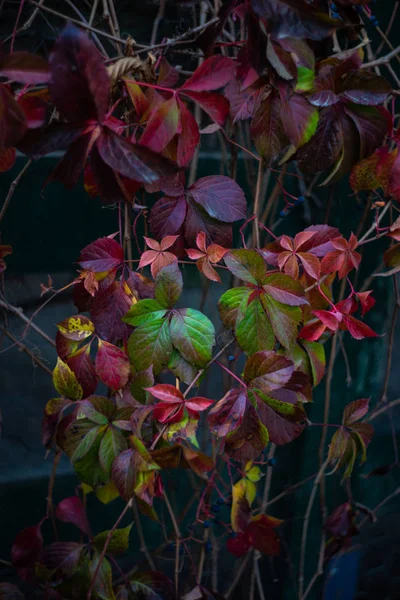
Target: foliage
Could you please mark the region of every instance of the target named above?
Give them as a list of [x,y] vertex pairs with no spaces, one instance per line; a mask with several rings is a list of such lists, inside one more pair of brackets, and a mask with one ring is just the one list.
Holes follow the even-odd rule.
[[[20,577],[52,599],[83,598],[121,599],[219,598],[200,584],[205,554],[210,552],[209,527],[221,507],[231,506],[230,515],[219,520],[224,532],[218,540],[237,558],[254,551],[273,557],[282,553],[283,520],[265,513],[269,483],[262,503],[256,497],[269,462],[265,453],[309,433],[308,407],[325,372],[325,349],[339,338],[361,340],[379,335],[364,319],[375,303],[371,290],[358,286],[364,243],[382,236],[400,242],[400,219],[381,229],[379,208],[400,199],[398,134],[387,100],[394,97],[390,83],[365,64],[363,45],[356,45],[365,2],[339,0],[334,16],[304,0],[230,0],[191,43],[205,55],[189,74],[171,65],[162,53],[176,42],[171,39],[142,60],[133,41],[125,46],[125,56],[105,59],[85,31],[70,22],[62,29],[47,60],[33,53],[0,53],[0,172],[13,167],[16,149],[34,160],[63,149],[65,153],[44,184],[57,179],[71,190],[83,174],[86,192],[119,209],[118,232],[92,241],[79,253],[77,276],[71,284],[77,311],[58,324],[55,342],[58,358],[52,374],[57,397],[46,401],[41,438],[48,452],[67,454],[80,481],[79,491],[52,510],[51,490],[46,518],[17,534],[11,553],[12,564]],[[369,192],[377,200],[376,225],[366,235],[342,233],[328,224],[311,225],[293,235],[276,235],[262,222],[262,177],[295,166],[312,187],[315,176],[325,186],[349,175],[354,193]],[[171,516],[176,550],[174,584],[171,572],[150,571],[117,578],[116,557],[128,552],[132,524],[120,527],[120,521],[132,506],[154,521],[162,520],[163,504]],[[359,457],[363,463],[374,431],[367,418],[369,400],[354,400],[344,407],[342,422],[333,434],[325,460],[348,481]],[[195,177],[199,140],[214,135],[257,160],[258,179],[253,198],[246,197],[234,173]],[[183,539],[169,501],[169,470],[186,469],[202,485],[190,534]],[[206,285],[222,285],[218,303],[220,322],[212,322],[202,309],[183,307],[184,276],[194,263]],[[329,536],[325,558],[346,547],[356,531],[351,494],[349,502],[336,508],[325,525]],[[113,527],[93,535],[85,507],[86,495],[92,492],[104,503],[123,499],[125,509]],[[72,524],[80,530],[81,542],[59,541],[44,545],[42,527],[47,518]],[[193,393],[212,364],[228,372],[229,384],[209,398]],[[202,549],[198,576],[178,581],[180,553],[190,556],[198,543]],[[383,257],[390,276],[400,271],[400,244],[389,246]],[[282,216],[305,198],[291,196],[277,179],[287,205]],[[0,597],[21,597],[17,587],[0,584]],[[341,37],[352,47],[344,52],[333,52],[331,41]],[[232,23],[231,45],[220,42],[226,19]],[[144,217],[151,232],[138,239],[137,218]],[[4,271],[11,246],[0,246],[0,271]],[[244,129],[250,135],[245,147],[234,140]],[[254,227],[252,247],[244,233],[249,222]],[[141,204],[145,192],[151,196],[151,206]],[[221,343],[221,323],[227,332],[227,343]],[[202,113],[209,125],[198,127]]]

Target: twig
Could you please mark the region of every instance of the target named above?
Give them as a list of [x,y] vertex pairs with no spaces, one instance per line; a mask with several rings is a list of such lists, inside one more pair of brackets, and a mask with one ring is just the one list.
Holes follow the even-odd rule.
[[1,300],[0,301],[0,307],[16,315],[51,345],[54,347],[56,346],[55,342],[41,329],[26,316],[20,309]]
[[[81,22],[80,20],[81,26],[87,25],[89,26],[88,22],[84,16],[71,0],[64,0],[78,16],[81,20]],[[96,43],[101,53],[106,57],[108,57],[108,54],[103,45],[96,34],[94,32],[93,34],[93,39]]]
[[15,179],[11,184],[9,190],[2,207],[0,214],[0,224],[4,217],[13,195],[17,186],[24,175],[31,165],[33,161],[32,159],[29,159],[24,166]]
[[[400,493],[400,487],[398,487],[398,488],[383,500],[376,506],[372,509],[372,512],[376,515],[377,511],[388,502]],[[359,525],[360,529],[368,519],[367,515],[361,522]]]
[[147,547],[143,530],[137,505],[135,498],[133,496],[132,501],[132,506],[135,519],[136,527],[140,543],[140,550],[145,556],[152,571],[156,570],[154,562]]
[[398,46],[398,47],[394,49],[386,55],[382,57],[366,63],[362,65],[361,64],[361,68],[371,68],[382,64],[386,64],[393,58],[397,56],[400,52],[400,46]]
[[192,29],[185,32],[179,36],[175,38],[166,40],[166,42],[145,47],[142,46],[142,49],[138,51],[138,55],[139,54],[159,49],[167,49],[171,46],[184,41],[188,38],[194,34],[199,33],[206,28],[211,25],[219,21],[219,17],[214,17],[207,22]]
[[17,339],[14,335],[10,333],[6,328],[0,329],[19,349],[27,354],[32,360],[36,364],[51,376],[52,376],[52,370],[46,365],[24,344]]
[[256,248],[260,248],[260,241],[259,222],[261,199],[262,184],[264,175],[265,165],[264,160],[260,160],[258,164],[257,180],[256,185],[254,205],[254,215],[255,215],[253,231],[253,242]]
[[260,600],[266,600],[265,595],[263,589],[262,583],[259,566],[258,561],[259,563],[259,556],[258,554],[255,558],[254,568],[255,570],[255,574],[257,585],[258,593],[259,591]]
[[211,365],[213,363],[219,358],[234,341],[234,339],[233,339],[223,346],[223,347],[211,360],[204,368],[199,371],[188,387],[183,394],[185,398],[189,392],[195,384],[197,381],[202,375]]
[[375,409],[371,414],[366,420],[367,422],[371,421],[380,415],[387,411],[392,409],[396,406],[400,405],[400,398],[397,399],[387,404],[378,410]]
[[36,6],[42,10],[60,18],[66,21],[69,21],[89,31],[94,34],[102,36],[112,41],[121,43],[125,45],[125,40],[103,31],[95,28],[86,23],[73,18],[69,16],[63,14],[55,10],[45,6],[39,3],[34,0],[28,0],[32,5]]
[[328,464],[328,460],[326,460],[321,467],[317,475],[313,485],[312,491],[310,495],[305,515],[302,534],[300,555],[299,574],[299,600],[303,600],[304,574],[306,547],[309,521],[311,512],[315,498],[317,490],[318,485],[321,479]]
[[106,554],[108,546],[113,536],[114,532],[123,518],[127,512],[132,506],[132,498],[125,506],[123,510],[117,520],[109,531],[106,538],[103,549],[99,557],[98,563],[95,570],[87,595],[87,600],[90,600],[92,596],[94,586],[102,563]]
[[171,519],[175,534],[176,538],[176,544],[175,567],[174,571],[175,577],[175,590],[176,598],[179,599],[179,563],[180,541],[181,535],[180,530],[171,505],[169,500],[164,490],[164,499]]
[[159,0],[159,6],[156,17],[155,18],[153,24],[152,32],[150,41],[150,45],[153,46],[156,44],[157,38],[158,29],[161,22],[164,17],[166,0]]
[[[264,488],[262,501],[260,511],[263,514],[268,504],[268,500],[271,486],[273,469],[271,468],[267,470],[266,480]],[[276,449],[276,444],[271,443],[270,449],[268,454],[267,459],[270,460],[274,457]]]
[[[396,2],[388,25],[385,32],[385,35],[388,36],[390,32],[396,17],[398,8],[399,8],[399,0],[396,0]],[[384,45],[384,41],[382,41],[378,47],[375,54],[379,55]]]
[[224,596],[226,600],[230,599],[229,598],[232,594],[240,580],[247,565],[249,561],[251,554],[249,551],[243,558],[239,568],[236,570],[236,574],[234,579],[231,585],[228,590]]

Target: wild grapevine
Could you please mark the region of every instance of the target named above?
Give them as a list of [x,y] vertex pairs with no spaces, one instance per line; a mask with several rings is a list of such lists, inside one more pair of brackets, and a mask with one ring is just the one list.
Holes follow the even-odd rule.
[[[376,303],[370,289],[358,289],[354,277],[362,260],[362,245],[383,237],[400,242],[400,219],[381,227],[383,217],[400,199],[400,135],[395,129],[394,93],[389,82],[366,65],[360,38],[368,2],[341,0],[327,10],[301,0],[229,0],[193,38],[204,55],[189,74],[183,74],[166,57],[173,39],[140,53],[133,42],[126,43],[124,57],[105,57],[85,30],[69,22],[61,32],[48,59],[19,50],[0,53],[0,170],[12,168],[17,149],[33,161],[60,149],[66,151],[44,184],[57,180],[72,190],[83,174],[86,193],[115,208],[117,216],[108,236],[99,238],[81,250],[77,275],[72,284],[75,308],[58,326],[55,338],[58,360],[52,375],[57,396],[48,400],[44,410],[42,441],[56,466],[63,452],[69,457],[80,483],[75,494],[53,507],[51,486],[44,519],[18,533],[11,551],[11,562],[21,579],[50,599],[221,598],[214,583],[203,586],[204,559],[218,544],[244,563],[250,555],[281,555],[282,518],[267,511],[268,486],[261,502],[262,485],[273,462],[274,449],[308,433],[307,405],[325,374],[325,349],[342,335],[361,340],[379,335],[363,319]],[[355,195],[367,193],[375,222],[365,234],[343,236],[337,228],[324,224],[310,225],[293,236],[276,234],[265,224],[271,207],[262,189],[266,172],[272,176],[285,203],[281,218],[305,200],[286,191],[281,174],[293,165],[308,183],[319,173],[319,183],[330,185],[348,175]],[[342,423],[335,425],[315,479],[317,485],[329,467],[347,483],[357,462],[363,462],[374,431],[368,420],[369,400],[356,398],[343,409]],[[235,180],[234,160],[231,176],[210,174],[197,179],[193,168],[201,137],[218,136],[234,155],[242,153],[257,163],[257,182],[250,198]],[[128,551],[132,520],[143,538],[142,520],[160,521],[160,506],[168,518],[163,526],[169,541],[158,552],[173,552],[173,566],[160,573],[144,541],[142,546],[149,569],[124,573],[117,558]],[[350,499],[324,521],[328,539],[323,548],[322,562],[349,544],[356,531],[356,508]],[[212,322],[201,309],[184,306],[183,286],[195,264],[206,285],[220,286],[219,322]],[[193,516],[182,525],[169,501],[169,472],[174,469],[187,470],[193,487]],[[89,493],[103,503],[122,502],[123,510],[112,528],[94,535],[85,508]],[[209,399],[197,393],[210,368],[220,369],[228,386]],[[389,270],[380,275],[395,276],[400,268],[400,245],[389,245],[383,258]],[[81,542],[57,540],[57,520],[74,524],[81,531]],[[0,584],[1,597],[23,597],[13,584]],[[44,544],[42,528],[52,522],[55,541]],[[221,42],[228,20],[235,34],[230,43]],[[0,246],[2,272],[11,246]],[[239,143],[237,133],[247,127],[249,143]],[[339,35],[346,41],[346,51],[331,45]],[[302,571],[300,556],[299,599],[305,598]],[[42,293],[58,295],[50,280]],[[146,235],[139,235],[143,221]]]

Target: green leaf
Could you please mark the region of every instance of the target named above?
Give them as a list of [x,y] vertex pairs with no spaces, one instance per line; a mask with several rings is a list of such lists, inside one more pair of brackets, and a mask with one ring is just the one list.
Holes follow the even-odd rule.
[[155,297],[159,304],[164,308],[172,308],[179,298],[183,288],[183,284],[182,275],[177,264],[178,263],[173,263],[160,270],[155,280]]
[[235,334],[238,342],[243,351],[248,355],[254,354],[256,352],[262,350],[271,350],[275,344],[275,337],[270,323],[264,311],[259,297],[256,297],[247,307],[246,311],[243,318],[237,326]]
[[[97,436],[103,432],[105,427],[98,426],[94,427],[91,423],[91,428],[84,436],[80,438],[80,441],[77,445],[71,457],[71,461],[74,462],[84,457],[89,451],[93,445],[96,440]],[[79,427],[79,420],[76,426]]]
[[323,377],[325,370],[326,360],[324,346],[317,342],[312,342],[304,340],[301,340],[301,345],[305,350],[308,357],[312,375],[312,380],[314,387],[320,382]]
[[101,396],[91,396],[90,398],[84,401],[79,404],[79,410],[77,416],[78,419],[84,417],[95,423],[102,425],[108,424],[115,410],[115,406],[111,399]]
[[[112,570],[109,562],[104,558],[101,563],[94,585],[93,590],[97,596],[103,600],[115,600],[115,596],[113,591],[112,578]],[[100,554],[96,551],[89,566],[89,572],[92,580],[95,574],[100,558]]]
[[[107,553],[116,556],[124,553],[128,550],[130,533],[133,523],[124,528],[116,529],[112,532],[112,535],[110,541],[107,547]],[[99,552],[102,552],[106,541],[110,531],[107,530],[100,533],[93,538],[92,543],[93,548]]]
[[284,402],[271,397],[266,394],[261,390],[255,388],[254,390],[262,401],[266,403],[269,406],[277,413],[287,420],[296,423],[305,419],[306,415],[304,408],[301,404],[292,404],[289,402]]
[[153,366],[151,365],[147,370],[141,371],[137,373],[132,377],[130,389],[131,393],[135,399],[139,402],[143,404],[147,404],[151,395],[146,389],[153,386],[154,384]]
[[139,326],[151,320],[164,318],[167,310],[161,306],[157,300],[153,299],[144,299],[139,301],[131,307],[127,314],[121,319],[128,324],[134,326]]
[[199,311],[188,308],[173,313],[170,324],[170,332],[173,345],[178,350],[185,360],[200,367],[204,367],[211,359],[212,355],[212,348],[215,344],[215,331],[212,322],[203,314]]
[[155,375],[161,372],[167,365],[171,354],[173,350],[168,321],[165,319],[155,319],[144,324],[134,330],[130,336],[128,342],[128,353],[131,361],[137,371],[143,371],[153,365],[153,370]]
[[97,488],[99,485],[103,485],[109,481],[101,466],[99,460],[99,452],[102,435],[100,432],[95,439],[90,449],[81,459],[77,460],[73,463],[74,469],[80,480],[93,488]]
[[171,600],[174,596],[174,591],[172,583],[164,574],[154,571],[147,571],[149,572],[137,573],[135,574],[134,579],[130,580],[130,585],[134,595],[129,597],[129,600]]
[[102,438],[99,451],[99,457],[100,463],[106,475],[110,475],[112,464],[115,458],[123,451],[127,448],[127,443],[126,439],[120,431],[110,426],[109,426]]
[[298,327],[302,319],[302,313],[300,308],[295,306],[290,306],[281,303],[275,300],[266,294],[260,296],[262,305],[268,316],[269,321],[275,335],[279,342],[286,348],[290,348],[295,344],[298,333]]
[[236,324],[242,319],[246,311],[247,304],[251,293],[250,289],[246,287],[236,287],[229,290],[222,295],[218,303],[218,308],[221,319],[225,326],[230,329],[234,329]]
[[[178,350],[174,349],[169,361],[168,365],[168,369],[181,381],[189,385],[193,380],[197,374],[198,370],[195,366],[190,363],[180,354]],[[195,385],[199,385],[201,377],[195,384]]]
[[60,395],[75,401],[83,398],[83,390],[74,373],[67,364],[63,362],[60,358],[58,358],[56,367],[53,371],[53,383],[55,388]]
[[233,250],[224,256],[224,261],[229,270],[237,277],[241,280],[254,285],[261,283],[266,273],[266,266],[264,261],[260,254],[254,250],[241,249],[237,250]]
[[295,89],[296,92],[303,91],[305,92],[310,91],[313,89],[315,77],[314,71],[305,67],[298,66],[297,71],[297,83]]

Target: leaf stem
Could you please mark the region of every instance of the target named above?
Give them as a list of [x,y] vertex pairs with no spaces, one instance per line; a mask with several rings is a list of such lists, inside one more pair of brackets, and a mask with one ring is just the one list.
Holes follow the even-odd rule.
[[253,233],[253,242],[256,248],[260,248],[260,239],[259,224],[259,220],[261,205],[261,198],[262,184],[264,173],[265,167],[265,163],[263,159],[261,159],[258,164],[257,180],[256,185],[255,197],[254,204],[254,216],[255,214]]

